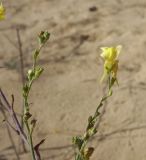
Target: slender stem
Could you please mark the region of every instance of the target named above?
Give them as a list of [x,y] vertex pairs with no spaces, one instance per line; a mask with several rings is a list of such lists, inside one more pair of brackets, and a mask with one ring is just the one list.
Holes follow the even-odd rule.
[[33,144],[32,136],[30,130],[28,123],[28,121],[23,122],[25,123],[28,134],[27,136],[28,140],[31,153],[32,159],[32,160],[36,160],[35,155]]
[[[35,155],[35,153],[33,143],[32,136],[28,122],[28,118],[25,119],[24,117],[24,123],[26,127],[27,133],[27,138],[29,145],[31,154],[32,160],[36,160]],[[24,97],[24,116],[25,118],[25,114],[29,113],[29,111],[28,99],[29,91],[30,91],[32,84],[32,80],[29,85],[29,89],[27,93],[27,95],[28,96]]]
[[82,143],[80,147],[80,143],[77,144],[79,149],[76,158],[75,156],[75,160],[89,160],[90,158],[90,156],[86,155],[85,156],[85,152],[86,146],[89,140],[90,139],[95,135],[97,131],[96,127],[97,119],[98,118],[100,114],[99,109],[103,106],[103,102],[104,102],[112,95],[112,91],[111,89],[114,83],[111,82],[111,78],[109,75],[108,80],[108,89],[107,94],[103,96],[98,105],[94,114],[94,115],[89,117],[88,124],[85,132],[84,135],[81,140],[82,140]]

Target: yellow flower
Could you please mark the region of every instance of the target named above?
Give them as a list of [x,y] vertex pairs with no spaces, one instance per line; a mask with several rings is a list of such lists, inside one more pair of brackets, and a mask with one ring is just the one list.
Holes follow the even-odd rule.
[[5,9],[2,4],[1,2],[0,7],[0,20],[3,20],[5,17]]
[[103,52],[102,51],[101,56],[104,60],[113,61],[118,58],[119,54],[121,50],[121,46],[120,45],[116,47],[102,47],[101,49]]
[[111,75],[113,79],[114,78],[117,82],[117,78],[118,64],[118,59],[117,59],[121,50],[122,47],[120,45],[116,47],[103,47],[100,49],[104,52],[101,53],[101,56],[104,60],[104,71],[103,75],[101,79],[101,83],[108,75]]

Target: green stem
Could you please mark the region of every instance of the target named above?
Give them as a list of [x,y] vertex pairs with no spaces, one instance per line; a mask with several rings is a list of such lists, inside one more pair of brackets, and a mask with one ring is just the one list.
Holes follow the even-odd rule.
[[28,117],[26,117],[25,116],[27,116],[27,112],[28,114],[29,112],[28,97],[30,89],[31,89],[32,83],[32,81],[29,86],[29,89],[26,97],[24,97],[24,103],[25,107],[24,108],[24,123],[26,127],[27,133],[27,137],[30,149],[32,160],[36,160],[35,155],[33,144],[32,136],[28,122]]
[[[96,134],[96,124],[98,116],[100,115],[99,110],[103,105],[104,102],[112,95],[112,91],[111,89],[114,83],[111,82],[111,78],[109,75],[108,80],[108,91],[107,95],[103,96],[99,103],[93,116],[91,116],[91,121],[89,121],[87,126],[86,131],[84,135],[82,140],[83,142],[81,148],[79,149],[79,153],[77,153],[77,157],[78,157],[82,156],[81,157],[83,158],[79,158],[79,159],[79,160],[85,160],[89,159],[89,157],[84,156],[84,152],[87,144],[90,138],[94,136]],[[95,130],[95,133],[93,130],[93,133],[91,133],[91,129],[94,130]],[[78,158],[77,159],[78,160],[78,159]]]
[[32,158],[32,160],[36,160],[35,155],[33,144],[32,136],[30,130],[28,123],[28,121],[25,121],[25,123],[28,135],[26,136],[28,136],[28,140],[31,154]]

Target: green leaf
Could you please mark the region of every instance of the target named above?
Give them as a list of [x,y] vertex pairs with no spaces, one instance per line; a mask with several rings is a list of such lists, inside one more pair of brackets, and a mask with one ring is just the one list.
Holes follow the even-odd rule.
[[74,145],[75,144],[78,148],[79,150],[82,146],[83,142],[84,142],[82,138],[78,136],[74,136],[76,137],[73,137],[72,141]]

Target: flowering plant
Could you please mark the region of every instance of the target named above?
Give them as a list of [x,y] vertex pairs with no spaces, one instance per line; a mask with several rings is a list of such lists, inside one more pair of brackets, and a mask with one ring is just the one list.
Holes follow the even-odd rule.
[[100,101],[94,114],[95,115],[89,116],[88,121],[88,123],[84,134],[82,135],[84,136],[77,136],[73,137],[73,143],[76,147],[77,148],[75,154],[75,160],[90,160],[90,158],[94,150],[94,148],[92,147],[87,147],[87,144],[89,141],[97,132],[96,124],[98,120],[98,118],[100,114],[100,109],[103,105],[103,102],[107,100],[111,95],[112,97],[112,88],[116,81],[118,84],[117,77],[118,65],[118,61],[117,59],[119,55],[121,48],[121,46],[116,46],[118,47],[105,47],[101,48],[103,52],[102,51],[101,56],[104,60],[104,71],[103,75],[101,79],[101,83],[107,76],[108,80],[107,82],[108,84],[108,90],[106,95],[102,97]]
[[[9,122],[6,118],[6,120],[9,125],[22,139],[29,147],[31,155],[32,160],[41,160],[41,155],[40,157],[39,149],[40,145],[44,142],[44,139],[39,142],[38,144],[34,145],[33,140],[33,134],[36,124],[36,119],[33,119],[31,114],[30,111],[29,94],[31,89],[34,82],[34,81],[38,79],[42,73],[44,69],[41,66],[37,65],[38,58],[41,50],[44,45],[48,40],[50,36],[50,35],[47,31],[43,31],[39,34],[38,39],[39,47],[34,51],[33,56],[33,64],[32,68],[29,69],[26,76],[27,78],[25,85],[23,87],[22,91],[23,91],[22,95],[24,103],[24,108],[22,117],[23,119],[23,123],[22,125],[21,123],[20,123],[14,110],[14,97],[12,94],[12,103],[10,104],[7,99],[3,91],[0,88],[0,105],[5,108],[8,112],[11,117],[13,121]],[[118,72],[118,64],[119,62],[118,57],[120,53],[121,49],[120,45],[116,47],[103,47],[101,48],[102,52],[100,56],[104,59],[103,75],[101,79],[101,83],[103,80],[108,79],[107,83],[108,85],[107,91],[106,95],[102,97],[98,105],[94,114],[88,118],[88,123],[85,132],[82,136],[77,136],[73,137],[73,143],[76,148],[75,156],[75,160],[89,160],[92,155],[94,148],[92,147],[87,147],[87,144],[89,141],[97,132],[96,123],[97,125],[98,118],[100,114],[100,109],[103,105],[106,100],[111,96],[112,96],[112,87],[114,86],[115,82],[118,84],[117,72]],[[1,2],[0,7],[0,20],[3,20],[5,17],[5,9]],[[25,128],[22,127],[24,123],[25,127]]]

